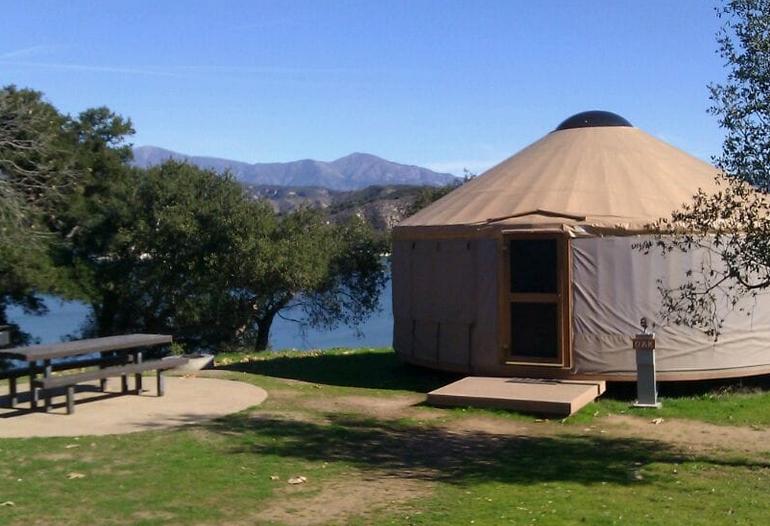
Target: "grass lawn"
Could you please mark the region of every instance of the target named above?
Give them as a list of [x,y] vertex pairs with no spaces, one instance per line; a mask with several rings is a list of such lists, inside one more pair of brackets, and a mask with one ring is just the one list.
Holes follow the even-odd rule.
[[[323,353],[272,353],[268,355],[219,356],[220,376],[254,383],[268,390],[270,398],[260,407],[203,425],[120,436],[0,440],[0,524],[425,524],[765,524],[770,516],[770,442],[745,444],[745,436],[770,438],[770,398],[761,381],[740,387],[721,385],[691,386],[664,393],[664,409],[655,413],[630,411],[626,398],[633,395],[621,388],[566,421],[546,421],[510,412],[431,408],[421,404],[424,392],[453,380],[452,376],[400,365],[389,350],[340,350]],[[717,448],[702,438],[716,429],[726,437]],[[287,484],[289,478],[301,475],[308,479],[304,484]],[[662,432],[668,426],[682,426],[682,435]],[[651,417],[663,416],[664,424],[650,425]]]
[[721,425],[735,425],[759,427],[770,427],[770,379],[763,377],[755,379],[702,383],[692,383],[674,388],[662,386],[660,395],[663,406],[659,409],[628,409],[629,402],[633,400],[633,396],[629,395],[630,385],[624,389],[614,389],[595,404],[600,411],[641,415],[641,416],[691,419]]

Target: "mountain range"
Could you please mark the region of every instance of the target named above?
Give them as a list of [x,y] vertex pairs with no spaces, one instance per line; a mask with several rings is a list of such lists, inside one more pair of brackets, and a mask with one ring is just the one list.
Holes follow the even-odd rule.
[[426,168],[392,162],[367,153],[354,153],[329,162],[308,159],[281,163],[249,163],[220,158],[188,155],[153,146],[141,146],[133,149],[135,166],[146,168],[160,164],[169,159],[188,162],[201,168],[213,170],[219,172],[230,171],[237,180],[248,185],[305,186],[321,187],[341,191],[362,189],[374,185],[419,185],[442,186],[454,183],[459,179],[451,174],[435,172]]

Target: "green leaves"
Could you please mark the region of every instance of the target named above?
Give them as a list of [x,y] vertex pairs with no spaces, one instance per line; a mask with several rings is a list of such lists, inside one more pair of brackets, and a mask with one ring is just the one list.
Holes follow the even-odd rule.
[[79,160],[82,147],[71,131],[79,122],[60,113],[36,91],[8,86],[0,90],[0,321],[5,320],[5,307],[10,304],[19,304],[33,311],[40,311],[40,303],[35,295],[39,291],[54,291],[68,295],[74,293],[70,274],[75,265],[62,266],[62,248],[67,238],[66,232],[62,230],[71,198],[89,174]]
[[250,200],[232,178],[171,161],[147,171],[132,171],[128,177],[130,183],[114,187],[110,193],[113,201],[125,207],[120,214],[102,216],[110,229],[97,224],[79,234],[91,247],[86,261],[93,270],[90,280],[93,294],[95,332],[103,334],[131,331],[168,332],[193,347],[212,348],[222,344],[245,343],[261,349],[266,347],[272,322],[277,313],[288,308],[304,312],[305,323],[331,328],[338,323],[358,323],[376,309],[385,278],[384,242],[359,221],[337,226],[320,210],[303,209],[286,216],[278,216],[267,203]]
[[717,37],[720,55],[729,67],[726,82],[709,86],[711,100],[713,104],[709,111],[718,118],[720,126],[726,132],[722,153],[715,161],[728,174],[746,181],[765,192],[770,190],[770,59],[770,2],[766,0],[730,0],[717,12],[724,23]]

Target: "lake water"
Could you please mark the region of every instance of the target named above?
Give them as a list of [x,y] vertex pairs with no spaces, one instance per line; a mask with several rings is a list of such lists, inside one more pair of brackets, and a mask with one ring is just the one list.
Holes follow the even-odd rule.
[[[388,347],[392,345],[392,336],[393,320],[390,281],[381,295],[381,309],[359,328],[360,334],[354,329],[342,326],[330,331],[306,330],[303,336],[297,324],[277,317],[272,326],[270,341],[272,349],[311,349],[341,347]],[[19,324],[21,328],[43,343],[53,343],[61,341],[69,336],[76,336],[90,312],[88,306],[80,302],[62,301],[54,297],[45,297],[48,313],[41,316],[28,315],[18,308],[10,308],[8,312],[10,321]]]

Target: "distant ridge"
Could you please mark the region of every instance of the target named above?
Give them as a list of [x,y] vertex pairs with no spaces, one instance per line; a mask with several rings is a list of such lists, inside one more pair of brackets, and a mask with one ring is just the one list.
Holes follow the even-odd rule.
[[442,186],[456,182],[457,178],[451,174],[435,172],[421,167],[396,163],[365,153],[354,153],[330,162],[318,161],[309,159],[283,163],[258,163],[252,164],[220,158],[188,155],[153,146],[141,146],[133,149],[134,156],[133,165],[144,168],[158,165],[169,159],[188,162],[202,168],[222,172],[229,170],[238,181],[252,185],[300,186],[314,186],[328,188],[334,190],[355,190],[374,185],[419,185]]

